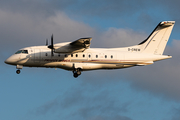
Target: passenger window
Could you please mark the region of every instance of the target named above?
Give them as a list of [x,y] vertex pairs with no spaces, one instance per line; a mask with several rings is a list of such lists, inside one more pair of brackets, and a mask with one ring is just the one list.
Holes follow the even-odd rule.
[[83,56],[84,57],[85,57],[84,53]]
[[48,56],[47,52],[45,55],[46,56]]
[[58,55],[60,58],[60,53]]
[[71,57],[73,57],[73,54],[71,54]]
[[111,55],[111,58],[113,58],[113,55]]
[[76,54],[76,57],[78,57],[78,54]]
[[98,58],[98,55],[96,55],[96,58]]
[[65,54],[65,57],[67,57],[67,54]]
[[91,56],[92,55],[89,55],[89,59]]
[[105,58],[107,58],[107,55],[105,55]]

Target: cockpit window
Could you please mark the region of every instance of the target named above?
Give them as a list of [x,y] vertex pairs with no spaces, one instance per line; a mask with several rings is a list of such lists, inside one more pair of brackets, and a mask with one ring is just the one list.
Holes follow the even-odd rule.
[[28,50],[20,50],[15,53],[16,54],[20,54],[21,53],[28,54]]
[[16,54],[18,54],[22,52],[21,50],[20,50],[15,53]]
[[28,50],[22,50],[22,53],[28,54]]

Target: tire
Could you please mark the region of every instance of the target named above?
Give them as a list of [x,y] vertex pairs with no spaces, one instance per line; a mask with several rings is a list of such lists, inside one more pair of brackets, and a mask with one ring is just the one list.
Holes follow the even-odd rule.
[[16,72],[17,74],[21,74],[19,73],[22,71],[18,70]]
[[77,75],[79,74],[75,73],[72,75],[76,78],[79,76]]

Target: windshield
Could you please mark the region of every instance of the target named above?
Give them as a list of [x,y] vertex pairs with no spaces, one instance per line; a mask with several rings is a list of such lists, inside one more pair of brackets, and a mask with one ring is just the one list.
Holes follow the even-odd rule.
[[20,50],[15,53],[16,54],[20,54],[21,53],[28,54],[28,50]]

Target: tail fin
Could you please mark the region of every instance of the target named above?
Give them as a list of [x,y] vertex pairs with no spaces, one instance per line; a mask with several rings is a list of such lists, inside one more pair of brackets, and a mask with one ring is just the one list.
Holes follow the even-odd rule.
[[175,21],[162,21],[164,22],[160,22],[154,30],[149,36],[148,38],[139,44],[139,48],[140,46],[143,53],[148,53],[162,55],[163,53],[169,38],[173,27],[175,23]]

